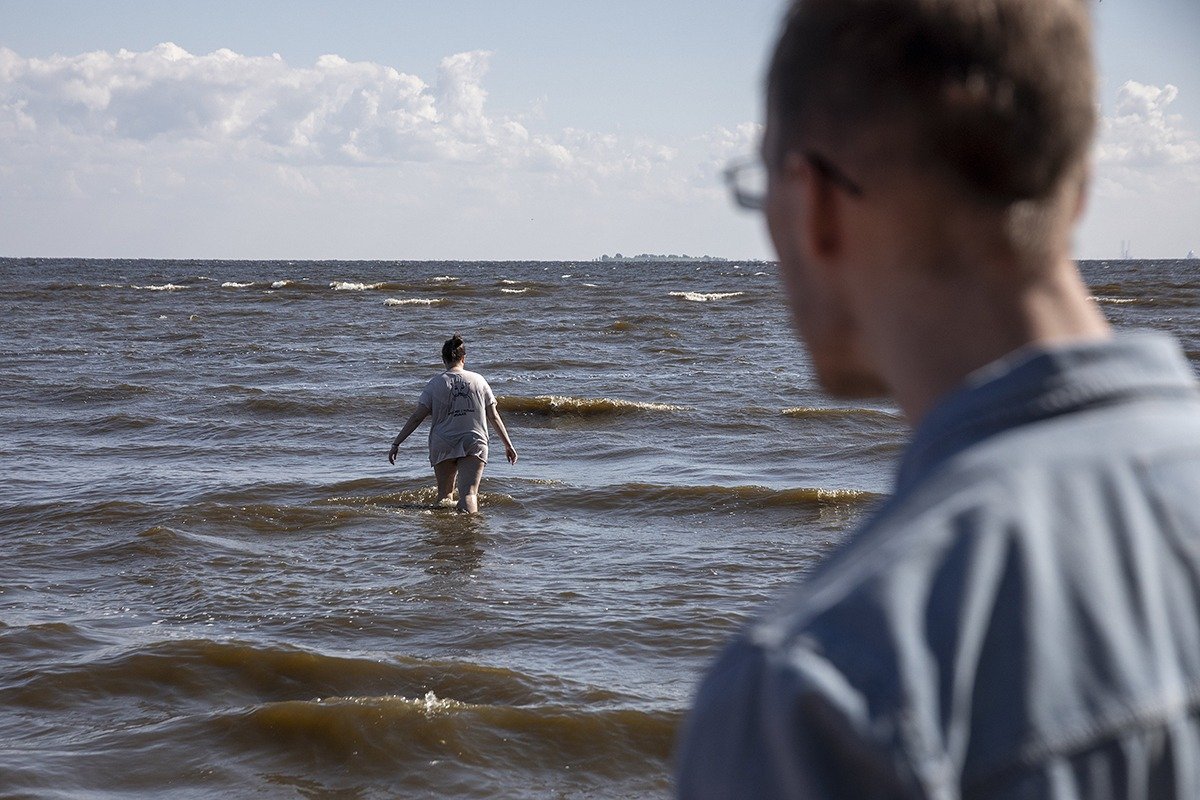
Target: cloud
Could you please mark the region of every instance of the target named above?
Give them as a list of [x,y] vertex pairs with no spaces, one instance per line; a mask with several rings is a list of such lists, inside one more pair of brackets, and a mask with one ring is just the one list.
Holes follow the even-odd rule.
[[47,250],[38,237],[53,236],[55,214],[68,215],[81,230],[79,241],[93,252],[228,252],[207,243],[235,229],[260,252],[271,242],[295,242],[300,230],[319,243],[364,220],[339,246],[347,249],[371,232],[394,226],[389,235],[410,242],[431,237],[434,225],[467,225],[496,241],[518,237],[512,223],[553,218],[562,229],[611,237],[601,247],[615,246],[623,224],[661,218],[669,206],[684,229],[699,209],[716,216],[728,213],[718,171],[732,155],[752,151],[759,127],[748,123],[668,139],[602,130],[548,129],[543,108],[552,101],[529,86],[535,113],[490,110],[485,83],[493,54],[487,51],[463,52],[444,57],[431,81],[386,65],[325,54],[309,65],[291,65],[279,56],[246,56],[224,48],[201,56],[168,42],[142,52],[123,50],[27,58],[0,46],[0,241],[21,242],[22,253]]
[[1171,107],[1179,99],[1179,90],[1174,85],[1152,86],[1129,80],[1119,88],[1110,114],[1102,118],[1094,154],[1095,172],[1092,202],[1081,232],[1085,245],[1080,253],[1085,257],[1115,257],[1123,241],[1135,241],[1138,256],[1178,257],[1196,246],[1195,222],[1200,210],[1200,138]]
[[484,83],[492,53],[483,50],[446,56],[439,66],[435,86],[388,66],[325,54],[309,67],[293,67],[278,56],[251,58],[225,49],[197,56],[169,42],[145,52],[117,51],[27,59],[0,47],[0,135],[11,155],[18,141],[26,152],[87,151],[92,162],[128,158],[132,153],[257,160],[295,166],[387,166],[408,162],[469,163],[536,172],[565,172],[583,178],[646,173],[671,160],[676,151],[670,144],[643,140],[620,140],[606,133],[566,130],[553,133],[531,132],[519,118],[488,116]]
[[1133,81],[1128,81],[1119,88],[1114,114],[1103,118],[1096,153],[1097,162],[1101,167],[1115,165],[1145,172],[1200,166],[1200,142],[1195,133],[1186,129],[1180,116],[1168,113],[1168,108],[1178,97],[1178,88],[1169,84],[1163,87],[1150,86]]

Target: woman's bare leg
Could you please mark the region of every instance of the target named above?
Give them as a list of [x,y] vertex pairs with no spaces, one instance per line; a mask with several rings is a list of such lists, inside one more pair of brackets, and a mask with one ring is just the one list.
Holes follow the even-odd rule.
[[456,482],[457,460],[453,459],[448,459],[438,463],[434,467],[437,484],[438,495],[437,500],[439,504],[445,499],[452,496]]
[[484,462],[473,456],[469,456],[458,459],[458,477],[457,482],[459,495],[456,510],[460,513],[476,513],[478,509],[478,491],[484,468]]

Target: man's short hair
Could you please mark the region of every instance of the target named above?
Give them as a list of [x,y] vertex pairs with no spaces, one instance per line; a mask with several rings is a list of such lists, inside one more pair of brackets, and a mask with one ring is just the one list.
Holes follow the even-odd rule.
[[767,100],[780,156],[792,147],[846,145],[863,157],[939,172],[978,201],[1003,207],[1022,201],[1048,199],[1086,161],[1096,121],[1090,16],[1086,0],[795,0],[785,21],[768,75]]

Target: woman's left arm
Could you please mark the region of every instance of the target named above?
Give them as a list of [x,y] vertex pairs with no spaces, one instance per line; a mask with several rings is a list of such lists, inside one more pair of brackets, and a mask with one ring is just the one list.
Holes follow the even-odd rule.
[[500,416],[497,405],[493,403],[487,406],[487,412],[489,419],[495,427],[505,445],[506,451],[506,456],[510,464],[515,464],[518,458],[518,455],[510,439],[505,426]]
[[416,408],[404,425],[402,429],[393,442],[389,451],[388,457],[389,463],[394,465],[399,446],[419,425],[431,412],[430,408],[422,404],[418,404]]

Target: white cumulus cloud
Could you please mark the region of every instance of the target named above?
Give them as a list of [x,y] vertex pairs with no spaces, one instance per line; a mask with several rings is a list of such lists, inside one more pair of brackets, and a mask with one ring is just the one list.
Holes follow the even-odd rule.
[[352,62],[336,55],[323,55],[310,67],[291,66],[278,56],[252,58],[224,49],[197,56],[169,42],[143,52],[117,51],[27,59],[0,47],[0,142],[11,155],[19,142],[25,155],[86,149],[92,162],[127,159],[131,153],[242,158],[299,165],[383,165],[410,162],[476,163],[536,171],[582,171],[594,176],[646,172],[673,159],[674,149],[668,143],[617,139],[606,134],[568,130],[555,133],[532,133],[518,118],[490,117],[485,107],[487,93],[483,85],[492,53],[485,51],[462,52],[442,59],[433,87],[418,77],[373,62]]
[[1153,86],[1130,80],[1120,86],[1110,113],[1102,118],[1094,154],[1095,167],[1094,190],[1089,212],[1082,229],[1083,239],[1090,244],[1083,251],[1084,257],[1116,257],[1123,242],[1133,241],[1134,254],[1140,257],[1179,257],[1196,246],[1196,221],[1200,216],[1200,137],[1182,116],[1171,112],[1180,90],[1174,85]]
[[1160,87],[1128,81],[1120,87],[1114,112],[1102,120],[1096,158],[1100,166],[1117,165],[1144,170],[1200,164],[1200,138],[1185,127],[1181,116],[1169,114],[1169,106],[1178,98],[1178,88],[1170,84]]
[[[752,149],[758,127],[748,123],[666,140],[638,134],[570,128],[548,129],[545,115],[491,111],[485,86],[492,52],[467,51],[444,57],[430,81],[383,64],[325,55],[308,65],[292,65],[278,55],[248,56],[225,49],[198,55],[166,42],[144,52],[122,50],[28,58],[0,46],[0,238],[23,252],[62,252],[57,239],[70,221],[73,252],[163,254],[270,252],[307,245],[375,253],[369,241],[439,253],[433,230],[474,230],[484,241],[524,241],[514,224],[534,223],[533,230],[615,243],[629,224],[660,218],[664,207],[674,207],[680,230],[686,230],[697,209],[716,216],[728,212],[718,171],[731,154]],[[533,85],[529,93],[539,108],[550,101]]]

